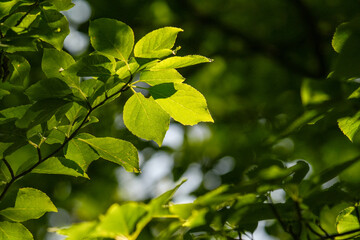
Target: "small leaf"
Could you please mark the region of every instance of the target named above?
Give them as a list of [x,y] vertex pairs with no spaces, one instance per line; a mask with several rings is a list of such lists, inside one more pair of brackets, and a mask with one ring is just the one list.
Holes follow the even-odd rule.
[[161,58],[169,55],[175,53],[170,49],[173,47],[178,33],[183,31],[182,29],[173,27],[163,27],[165,28],[158,29],[151,32],[146,35],[137,42],[134,49],[134,53],[135,57],[146,58]]
[[335,51],[339,53],[340,53],[343,46],[346,41],[350,36],[352,32],[350,23],[343,23],[338,26],[332,40],[332,45]]
[[134,35],[132,30],[129,26],[122,22],[112,19],[103,18],[90,22],[89,31],[90,40],[92,45],[94,49],[102,53],[110,55],[127,63],[127,61],[133,48],[134,42]]
[[5,222],[0,222],[0,239],[3,240],[33,240],[33,237],[30,231],[20,223],[16,223],[4,221]]
[[9,91],[2,89],[0,89],[0,100],[5,96],[9,95],[11,93]]
[[338,118],[338,123],[339,127],[344,134],[351,140],[349,141],[353,141],[354,137],[358,132],[360,128],[360,111],[359,111],[352,117],[346,117],[339,119]]
[[135,135],[142,138],[149,140],[154,140],[160,147],[169,127],[170,121],[170,117],[155,101],[152,97],[146,98],[140,93],[134,93],[134,95],[128,99],[129,100],[125,103],[123,113],[124,123],[129,130]]
[[185,79],[177,70],[173,69],[164,69],[166,70],[154,71],[147,71],[141,72],[139,81],[144,82],[152,86],[164,83],[182,83]]
[[189,55],[187,56],[177,56],[166,58],[167,59],[161,61],[149,69],[152,70],[170,69],[174,68],[181,68],[207,62],[211,62],[214,61],[210,59],[203,56],[197,55]]
[[28,77],[30,70],[30,65],[28,61],[23,57],[18,55],[10,55],[8,56],[11,61],[11,64],[13,67],[12,73],[9,81],[14,84],[23,86],[24,84],[25,79]]
[[54,174],[67,175],[77,177],[83,177],[88,178],[88,177],[84,171],[79,167],[76,162],[65,158],[53,157],[52,157],[43,162],[34,169],[33,168],[32,173],[45,174]]
[[109,137],[103,138],[89,138],[91,139],[77,138],[81,141],[85,142],[95,150],[96,150],[100,157],[106,160],[119,164],[124,167],[127,171],[132,172],[140,172],[139,166],[139,162],[137,150],[131,143],[126,141]]
[[30,219],[37,219],[44,215],[47,212],[57,212],[57,209],[46,194],[36,189],[30,188],[21,188],[18,193],[16,199],[15,203],[15,207],[5,209],[0,211],[0,214],[13,221],[19,222],[26,221]]
[[185,125],[194,125],[200,122],[214,122],[208,110],[207,106],[206,101],[203,95],[195,89],[190,86],[186,84],[180,83],[165,83],[163,84],[156,85],[150,88],[150,94],[161,107],[175,120]]
[[91,221],[93,222],[81,222],[83,223],[74,224],[67,228],[64,228],[56,230],[57,233],[63,235],[67,236],[66,240],[77,240],[86,239],[93,231],[97,225],[98,223],[95,221]]

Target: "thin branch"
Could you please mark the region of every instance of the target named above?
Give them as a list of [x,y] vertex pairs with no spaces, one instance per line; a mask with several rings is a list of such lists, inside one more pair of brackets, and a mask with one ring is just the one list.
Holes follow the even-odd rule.
[[2,160],[8,169],[9,173],[10,171],[11,178],[14,178],[14,173],[11,167],[11,166],[8,161],[4,158],[2,158]]
[[301,236],[302,228],[303,217],[302,216],[302,210],[298,201],[293,201],[295,202],[295,206],[299,222],[299,234],[297,235]]
[[38,149],[39,161],[33,165],[33,166],[21,173],[16,176],[13,176],[11,180],[6,184],[0,196],[0,201],[1,201],[12,184],[19,179],[29,173],[43,162],[56,155],[59,151],[63,149],[68,142],[76,136],[79,131],[84,125],[87,122],[88,118],[94,110],[100,107],[106,103],[109,99],[127,90],[129,85],[133,79],[132,74],[131,77],[128,81],[121,89],[114,93],[109,96],[105,97],[105,99],[99,103],[94,107],[91,107],[81,123],[69,137],[65,139],[65,140],[60,146],[47,156],[43,158],[41,158],[41,154],[38,147]]

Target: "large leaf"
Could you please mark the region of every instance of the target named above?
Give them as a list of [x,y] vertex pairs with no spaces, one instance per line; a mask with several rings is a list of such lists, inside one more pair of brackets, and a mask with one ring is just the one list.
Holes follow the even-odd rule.
[[175,69],[164,69],[166,70],[152,71],[145,71],[141,72],[139,80],[148,84],[152,86],[164,83],[181,83],[186,79]]
[[212,62],[212,60],[203,56],[197,55],[189,55],[187,56],[175,56],[164,59],[166,60],[161,61],[149,69],[154,70],[169,69],[174,68],[181,68],[207,62]]
[[140,172],[139,166],[139,162],[137,150],[131,143],[126,141],[109,137],[103,138],[89,138],[91,139],[77,138],[81,141],[85,142],[95,150],[99,155],[101,157],[106,160],[119,164],[124,167],[127,171],[132,172]]
[[[88,167],[91,163],[99,158],[99,155],[86,143],[80,140],[75,138],[76,139],[73,139],[67,144],[65,157],[74,161],[85,171],[86,171]],[[84,135],[80,135],[80,137],[83,136],[84,138]]]
[[79,165],[73,161],[65,158],[53,157],[52,157],[43,162],[34,169],[33,168],[32,173],[45,174],[54,174],[67,175],[77,177],[83,177],[88,178],[88,177],[84,171],[84,170],[80,169]]
[[206,101],[203,95],[195,89],[190,86],[186,84],[180,83],[165,83],[163,84],[156,85],[150,88],[150,94],[161,107],[167,112],[168,112],[173,119],[185,125],[194,125],[200,122],[214,122],[208,110],[207,106]]
[[59,12],[55,10],[43,10],[41,14],[42,21],[40,21],[39,27],[36,31],[35,36],[39,37],[43,41],[53,45],[56,49],[61,50],[63,46],[63,43],[67,35],[70,33],[68,21],[66,19],[64,15]]
[[[82,76],[103,77],[110,77],[113,71],[114,73],[115,69],[115,62],[113,62],[107,57],[103,55],[97,54],[93,54],[85,57],[76,63],[76,73],[78,76]],[[112,60],[114,61],[113,57]]]
[[125,104],[123,112],[124,123],[129,130],[134,134],[139,137],[149,140],[153,140],[158,143],[159,146],[161,146],[162,142],[169,127],[170,120],[170,116],[158,105],[152,97],[146,98],[140,93],[134,93]]
[[[110,207],[107,212],[102,218],[100,222],[92,236],[101,237],[107,237],[111,238],[120,237],[129,237],[135,230],[137,222],[147,213],[147,209],[145,205],[140,203],[135,203],[133,202],[122,205],[115,204]],[[130,239],[126,238],[124,239]]]
[[0,214],[13,221],[19,222],[26,221],[30,219],[37,219],[44,215],[47,212],[57,212],[57,209],[46,194],[36,189],[30,188],[23,188],[18,191],[15,203],[15,207],[11,208],[7,208],[0,211]]
[[46,1],[50,3],[59,11],[63,11],[67,10],[71,8],[75,5],[71,0],[48,0]]
[[30,231],[20,223],[16,223],[4,221],[5,222],[0,222],[0,239],[3,240],[33,240],[33,237]]
[[9,1],[1,1],[0,4],[0,19],[1,19],[5,16],[10,13],[11,9],[19,2],[21,1],[19,0],[11,0]]
[[53,98],[64,98],[72,96],[72,92],[68,85],[59,79],[55,78],[48,78],[50,79],[45,79],[38,82],[29,87],[25,92],[26,95],[32,100],[36,101],[44,99]]
[[101,18],[94,21],[90,22],[89,30],[89,34],[91,43],[95,50],[103,53],[108,54],[125,62],[127,61],[133,48],[134,42],[134,35],[132,30],[129,26],[122,22],[112,19]]
[[169,55],[175,53],[171,48],[173,47],[178,33],[183,31],[182,29],[173,27],[163,27],[165,28],[158,29],[151,32],[146,35],[137,42],[134,49],[134,53],[135,57],[146,58],[161,58]]

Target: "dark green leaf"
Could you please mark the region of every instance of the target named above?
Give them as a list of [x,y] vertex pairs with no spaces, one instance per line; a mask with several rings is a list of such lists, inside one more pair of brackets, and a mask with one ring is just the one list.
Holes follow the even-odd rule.
[[50,79],[45,79],[38,82],[30,86],[25,92],[25,93],[31,100],[35,101],[52,98],[67,98],[71,96],[72,92],[68,85],[62,81],[56,78],[48,78]]

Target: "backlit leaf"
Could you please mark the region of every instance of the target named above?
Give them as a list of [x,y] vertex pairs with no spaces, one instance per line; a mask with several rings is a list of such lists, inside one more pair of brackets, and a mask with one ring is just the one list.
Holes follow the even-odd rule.
[[31,219],[36,219],[41,217],[47,212],[57,212],[57,209],[46,194],[36,189],[30,188],[21,188],[18,193],[16,199],[15,203],[15,207],[7,208],[0,211],[0,214],[13,221],[20,222],[25,221]]
[[164,83],[182,83],[185,79],[177,70],[173,69],[164,69],[166,70],[152,71],[147,71],[141,72],[139,80],[148,84],[152,86]]
[[346,117],[339,119],[338,118],[338,123],[339,127],[344,134],[351,140],[349,141],[353,141],[354,136],[357,134],[360,128],[360,112],[357,112],[354,116],[350,117]]
[[91,139],[77,138],[81,141],[85,142],[95,150],[101,158],[119,164],[124,167],[127,171],[132,172],[140,172],[139,166],[139,162],[137,150],[131,143],[126,141],[114,138],[108,137],[102,138],[89,138]]
[[206,101],[203,95],[195,89],[190,86],[186,84],[180,83],[165,83],[163,84],[156,85],[150,88],[150,94],[161,107],[175,120],[185,125],[194,125],[200,122],[214,122],[208,110],[207,106]]
[[133,48],[134,42],[134,35],[132,30],[129,26],[122,22],[112,19],[101,18],[103,19],[97,19],[91,22],[89,28],[89,34],[91,43],[95,50],[105,54],[108,54],[125,62],[127,61]]
[[16,223],[4,221],[5,222],[0,222],[0,239],[3,240],[33,240],[33,237],[30,231],[20,223]]
[[74,161],[85,171],[86,171],[91,162],[96,161],[99,157],[99,155],[86,143],[82,141],[75,138],[70,141],[67,144],[65,157]]
[[189,55],[187,56],[175,56],[167,58],[154,65],[154,66],[149,69],[153,70],[170,69],[175,68],[181,68],[207,62],[212,62],[212,60],[203,56],[197,55]]
[[134,49],[134,53],[135,57],[146,58],[161,58],[173,54],[173,50],[170,49],[173,47],[178,33],[183,31],[182,29],[173,27],[163,27],[165,28],[158,29],[151,32],[146,35],[137,42]]
[[146,98],[140,93],[134,93],[134,95],[128,99],[128,100],[125,104],[123,112],[124,123],[129,130],[134,134],[139,137],[149,140],[154,140],[160,146],[162,142],[169,127],[170,120],[170,116],[158,105],[152,97]]
[[72,95],[72,92],[68,85],[62,81],[56,78],[49,78],[40,81],[34,84],[28,88],[25,92],[26,95],[32,100],[36,101],[49,98],[64,98],[68,96]]
[[53,157],[43,162],[34,169],[33,168],[32,173],[45,174],[54,174],[67,175],[77,177],[83,177],[88,178],[88,177],[85,172],[81,169],[79,169],[79,165],[74,161],[64,158]]

